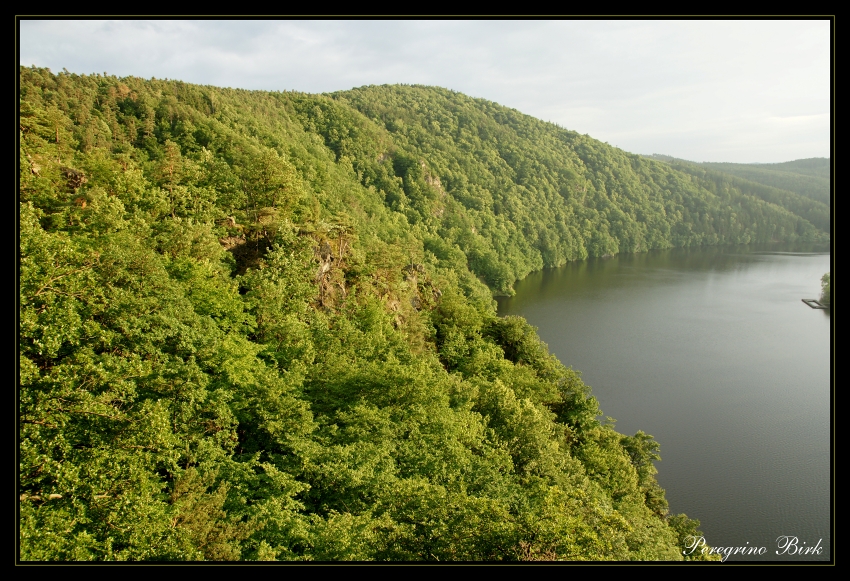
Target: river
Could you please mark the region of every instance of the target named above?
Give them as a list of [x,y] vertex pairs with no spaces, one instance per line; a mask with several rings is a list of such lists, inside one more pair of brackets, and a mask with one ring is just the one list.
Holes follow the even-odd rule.
[[[654,436],[661,446],[658,480],[667,493],[671,513],[685,513],[699,520],[708,545],[724,547],[765,547],[762,555],[749,560],[829,560],[831,551],[831,370],[830,312],[808,308],[800,299],[820,297],[820,277],[831,268],[827,248],[774,245],[675,249],[576,262],[532,274],[515,285],[516,296],[499,299],[499,314],[524,316],[563,363],[579,371],[599,401],[604,414],[617,419],[616,430],[632,435],[639,429]],[[801,555],[807,547],[821,547],[820,554]],[[795,542],[776,541],[780,536],[797,537]]]

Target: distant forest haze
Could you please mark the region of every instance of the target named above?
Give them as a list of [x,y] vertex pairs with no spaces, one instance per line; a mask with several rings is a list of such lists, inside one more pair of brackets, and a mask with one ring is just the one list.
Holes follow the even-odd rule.
[[683,553],[688,535],[698,535],[699,521],[671,513],[655,477],[660,445],[648,434],[622,435],[606,420],[579,373],[555,359],[524,318],[497,318],[493,296],[513,294],[513,282],[536,270],[586,258],[662,248],[777,241],[829,241],[830,215],[819,185],[789,166],[780,178],[635,155],[487,101],[432,86],[371,86],[328,95],[226,89],[169,81],[51,73],[48,69],[20,68],[19,119],[19,458],[20,556],[22,560],[675,560],[717,556]]

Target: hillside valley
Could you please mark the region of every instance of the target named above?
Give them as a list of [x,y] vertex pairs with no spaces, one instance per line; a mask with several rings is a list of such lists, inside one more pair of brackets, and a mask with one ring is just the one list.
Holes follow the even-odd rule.
[[77,74],[21,67],[19,81],[19,540],[21,560],[681,560],[687,536],[697,534],[700,515],[674,514],[655,478],[660,443],[644,432],[621,435],[603,415],[580,373],[553,357],[524,318],[496,316],[494,296],[511,296],[514,283],[532,272],[576,260],[668,248],[764,242],[829,242],[830,210],[817,193],[789,180],[770,182],[717,167],[635,155],[500,105],[442,88],[404,85],[370,86],[324,95],[217,88],[167,80]]

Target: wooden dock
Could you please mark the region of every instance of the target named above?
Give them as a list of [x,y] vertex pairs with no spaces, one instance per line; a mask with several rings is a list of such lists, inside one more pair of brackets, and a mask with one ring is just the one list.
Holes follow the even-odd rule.
[[813,299],[801,299],[803,302],[813,309],[828,309],[830,306],[822,304],[820,301]]

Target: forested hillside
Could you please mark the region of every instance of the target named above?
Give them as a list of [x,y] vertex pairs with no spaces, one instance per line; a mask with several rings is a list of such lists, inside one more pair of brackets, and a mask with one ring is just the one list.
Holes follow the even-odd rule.
[[[781,206],[809,222],[823,232],[830,232],[830,206],[809,197],[795,193],[789,189],[781,189],[739,177],[732,173],[711,168],[728,165],[733,166],[740,164],[700,164],[663,156],[654,156],[665,160],[673,169],[692,176],[700,186],[713,193],[730,192],[735,195],[750,196],[777,205]],[[779,184],[789,187],[794,186],[796,182],[778,180]],[[813,178],[794,175],[810,185]],[[773,178],[777,178],[777,172],[768,172]],[[827,198],[830,193],[827,188]]]
[[699,525],[683,515],[672,516],[654,476],[659,446],[648,434],[621,435],[606,421],[579,374],[553,358],[524,319],[496,317],[492,293],[511,293],[513,281],[534,269],[595,255],[698,244],[827,238],[827,234],[793,211],[729,188],[711,191],[696,177],[485,101],[426,86],[369,87],[332,95],[257,92],[26,68],[20,70],[19,471],[20,555],[23,560],[588,560],[681,559],[684,541]]
[[[758,191],[765,191],[759,185],[783,191],[786,196],[790,193],[813,200],[825,206],[828,212],[831,201],[830,197],[831,173],[831,160],[827,158],[811,158],[771,164],[748,164],[705,162],[695,162],[660,154],[652,154],[649,158],[667,162],[682,170],[682,166],[687,166],[691,169],[682,171],[692,172],[694,167],[710,170],[711,174],[727,182],[734,180],[737,186],[742,188],[743,193],[760,197]],[[792,203],[799,205],[799,200]]]
[[790,191],[828,205],[830,201],[831,159],[827,158],[810,158],[775,164],[759,164],[705,163],[699,164],[707,168],[731,174],[754,182],[784,190]]
[[[350,158],[362,182],[384,191],[390,207],[405,214],[411,224],[420,224],[443,243],[455,244],[465,253],[470,268],[496,292],[510,294],[512,283],[532,271],[587,257],[675,246],[761,242],[796,239],[825,240],[829,221],[813,226],[811,219],[822,218],[817,210],[803,216],[776,196],[770,199],[728,188],[706,188],[705,181],[583,136],[486,101],[438,88],[398,86],[361,88],[332,95],[335,103],[296,103],[299,117],[307,128],[320,134],[337,156]],[[392,166],[383,167],[379,160],[392,158]],[[388,177],[402,180],[396,190]],[[349,112],[351,107],[367,118],[363,119]],[[390,134],[382,142],[382,129]]]

